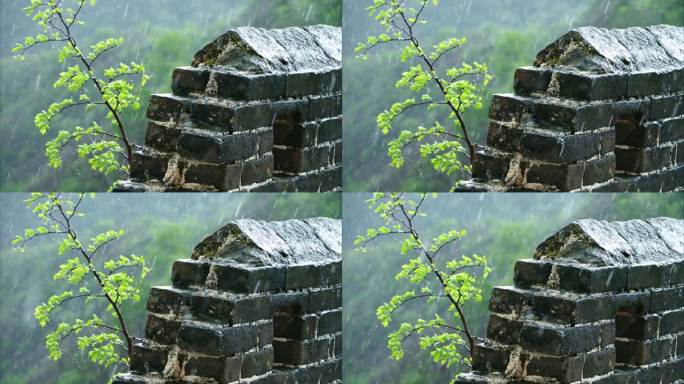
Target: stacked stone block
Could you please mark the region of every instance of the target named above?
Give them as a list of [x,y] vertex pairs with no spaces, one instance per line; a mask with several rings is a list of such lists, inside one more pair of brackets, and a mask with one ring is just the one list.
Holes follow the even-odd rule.
[[579,28],[566,34],[539,53],[533,67],[518,68],[515,73],[513,94],[494,95],[491,102],[487,146],[479,150],[473,165],[473,180],[462,183],[457,190],[597,191],[670,191],[684,188],[684,47],[684,28],[660,25],[647,27],[609,30],[590,27]]
[[307,27],[268,30],[248,27],[231,30],[196,53],[192,66],[176,68],[173,73],[172,94],[156,94],[151,96],[147,112],[148,122],[144,147],[137,149],[131,162],[131,180],[118,183],[115,189],[134,191],[145,190],[156,191],[193,190],[198,191],[329,191],[341,188],[342,119],[341,98],[341,28],[319,25]]
[[518,261],[515,266],[514,287],[497,287],[493,289],[490,304],[491,314],[487,330],[487,338],[476,346],[472,373],[459,376],[457,384],[506,383],[594,383],[609,384],[684,383],[684,221],[664,218],[611,223],[592,220],[581,220],[571,224],[546,240],[538,247],[533,259]]
[[171,287],[154,287],[150,290],[145,338],[135,342],[129,373],[120,375],[114,380],[114,384],[149,383],[196,383],[313,384],[342,383],[342,351],[341,224],[339,220],[318,218],[278,222],[262,222],[250,220],[238,220],[224,227],[197,245],[191,258],[174,262]]

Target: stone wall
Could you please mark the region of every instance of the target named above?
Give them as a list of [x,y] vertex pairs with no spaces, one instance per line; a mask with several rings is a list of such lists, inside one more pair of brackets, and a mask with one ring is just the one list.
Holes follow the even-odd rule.
[[132,355],[130,373],[119,375],[113,384],[154,383],[166,384],[185,383],[322,384],[342,382],[342,347],[341,224],[339,220],[317,218],[279,222],[240,220],[228,224],[196,246],[191,258],[174,262],[171,287],[153,287],[150,291],[145,339],[136,341]]
[[684,221],[665,218],[619,222],[583,220],[572,223],[542,243],[535,252],[534,259],[518,261],[515,266],[514,287],[495,287],[492,292],[487,338],[477,345],[473,362],[473,372],[459,376],[456,384],[532,383],[659,384],[684,383]]
[[682,190],[684,184],[684,28],[660,25],[647,27],[609,30],[591,27],[578,28],[561,37],[538,54],[534,66],[516,69],[514,81],[515,94],[493,95],[490,108],[490,125],[487,137],[487,146],[480,150],[473,166],[473,179],[462,183],[456,190],[471,191],[504,191],[508,190],[549,191],[662,191]]
[[172,84],[173,94],[156,94],[151,96],[147,112],[148,122],[144,147],[137,149],[131,162],[131,180],[118,182],[115,191],[328,191],[341,189],[342,124],[341,27],[317,26],[271,30],[247,27],[231,30],[196,53],[192,66],[175,68]]

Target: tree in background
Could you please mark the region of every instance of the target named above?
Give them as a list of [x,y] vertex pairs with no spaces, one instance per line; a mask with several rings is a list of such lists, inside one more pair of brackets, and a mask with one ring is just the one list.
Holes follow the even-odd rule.
[[[68,109],[75,107],[82,107],[87,109],[100,108],[106,113],[103,125],[95,121],[85,128],[78,126],[70,130],[63,130],[45,145],[45,152],[50,166],[58,170],[62,165],[62,150],[71,143],[78,143],[77,156],[88,159],[91,169],[106,175],[115,172],[128,173],[134,146],[128,137],[122,114],[125,110],[140,110],[139,94],[149,78],[143,65],[133,62],[98,70],[96,66],[97,61],[102,55],[123,44],[123,38],[107,38],[91,46],[87,52],[77,43],[74,31],[76,26],[83,24],[78,18],[82,10],[89,5],[94,7],[97,0],[71,0],[75,7],[65,6],[66,0],[31,0],[30,5],[24,8],[25,13],[35,21],[42,31],[34,36],[26,36],[23,43],[17,43],[12,52],[19,54],[15,58],[22,59],[27,50],[39,45],[56,44],[61,47],[57,50],[58,61],[62,64],[71,63],[53,84],[54,88],[66,88],[69,93],[76,95],[51,104],[48,108],[35,115],[35,124],[42,135],[47,134],[52,120]],[[131,79],[138,78],[138,82]]]
[[56,317],[65,317],[59,311],[64,309],[71,300],[82,300],[87,304],[105,302],[106,310],[101,306],[92,307],[92,316],[87,319],[74,319],[70,322],[61,322],[46,337],[45,342],[50,358],[56,361],[62,357],[62,343],[70,336],[77,337],[76,344],[81,351],[86,352],[91,362],[107,367],[113,366],[117,368],[128,367],[134,338],[129,332],[122,307],[127,302],[136,302],[140,300],[140,285],[149,271],[144,257],[135,255],[114,257],[106,254],[108,245],[125,235],[123,231],[109,230],[99,234],[87,241],[83,240],[74,224],[76,218],[83,216],[78,210],[86,195],[80,194],[76,202],[57,193],[34,193],[24,203],[40,220],[42,224],[34,228],[26,228],[23,235],[17,235],[13,242],[17,251],[23,251],[26,244],[43,237],[50,238],[56,246],[56,252],[61,257],[68,257],[53,276],[54,280],[65,282],[65,290],[52,296],[45,302],[36,307],[34,315],[41,327],[46,327]]
[[[374,4],[367,9],[386,31],[376,36],[369,36],[366,42],[357,44],[356,50],[363,58],[372,49],[381,45],[398,43],[402,47],[400,60],[409,66],[396,83],[396,88],[407,88],[418,96],[394,103],[390,108],[377,116],[377,126],[386,136],[391,131],[394,120],[410,109],[421,106],[431,110],[438,108],[446,108],[449,112],[448,119],[454,127],[446,126],[437,121],[430,127],[421,126],[414,130],[403,130],[388,146],[388,154],[394,167],[400,168],[405,164],[404,150],[414,143],[419,143],[420,154],[423,159],[429,159],[436,171],[451,175],[457,172],[471,173],[471,165],[476,156],[476,144],[472,139],[464,118],[464,112],[469,109],[482,109],[483,92],[493,77],[488,72],[488,65],[476,62],[464,63],[459,67],[450,67],[440,71],[439,62],[445,55],[466,44],[466,37],[448,39],[440,42],[428,50],[418,37],[417,27],[427,22],[420,18],[427,6],[439,4],[439,0],[374,0]],[[410,1],[417,1],[418,7],[406,6]],[[468,159],[467,163],[461,162],[461,155],[465,155]]]
[[429,195],[423,194],[418,202],[404,198],[402,194],[389,194],[377,193],[367,201],[368,207],[376,213],[383,222],[383,226],[368,229],[365,235],[359,235],[354,241],[362,253],[369,242],[386,237],[395,238],[401,255],[412,255],[394,278],[407,281],[411,286],[406,291],[393,296],[389,301],[377,308],[376,316],[382,326],[387,327],[392,323],[395,312],[414,300],[423,300],[429,303],[445,303],[449,318],[443,318],[437,313],[430,319],[419,318],[412,323],[403,323],[388,336],[388,347],[394,360],[401,360],[404,356],[404,342],[414,335],[419,337],[419,347],[430,352],[434,362],[448,367],[470,365],[477,338],[472,332],[464,312],[464,305],[469,302],[482,302],[482,286],[491,271],[486,257],[477,255],[469,256],[464,255],[459,259],[441,260],[442,252],[467,235],[465,230],[450,230],[428,241],[419,234],[416,224],[417,219],[428,215],[419,210]]

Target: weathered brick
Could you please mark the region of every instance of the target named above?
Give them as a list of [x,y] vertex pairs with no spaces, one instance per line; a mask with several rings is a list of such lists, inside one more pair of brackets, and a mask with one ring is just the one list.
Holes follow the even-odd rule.
[[308,364],[317,361],[329,358],[331,355],[330,351],[331,339],[327,338],[320,338],[320,339],[301,341],[274,341],[273,345],[274,353],[274,360],[276,363],[296,365]]
[[164,152],[172,152],[176,150],[181,133],[180,129],[167,123],[160,123],[152,121],[148,121],[145,138],[145,145],[151,148]]
[[270,371],[273,363],[274,353],[272,347],[260,350],[246,353],[243,360],[241,370],[241,378],[246,378],[254,376],[262,375]]
[[666,146],[643,148],[615,148],[616,160],[616,168],[621,171],[640,173],[647,172],[671,166],[673,146],[664,145]]
[[584,164],[580,163],[563,164],[541,163],[534,163],[529,166],[526,175],[526,182],[536,184],[549,185],[563,191],[567,191],[577,189],[581,187],[585,169]]
[[216,94],[221,97],[236,100],[248,101],[268,99],[282,99],[285,95],[285,76],[278,74],[269,74],[257,75],[234,72],[214,71],[211,74],[212,81],[215,82],[216,90]]
[[551,271],[551,264],[547,262],[530,259],[516,261],[514,269],[514,280],[516,287],[524,288],[528,288],[534,285],[546,285]]
[[174,286],[184,288],[193,285],[204,285],[207,276],[209,272],[209,263],[205,261],[186,259],[181,260],[176,260],[173,265],[172,272],[172,281]]
[[594,159],[586,162],[583,177],[583,186],[587,186],[599,183],[604,183],[609,181],[614,178],[616,167],[616,157],[612,154],[605,156],[598,159]]
[[174,94],[182,96],[186,96],[192,93],[201,93],[205,92],[209,78],[210,73],[209,70],[192,67],[178,67],[173,71],[171,87]]
[[225,134],[221,134],[197,130],[184,130],[181,134],[178,143],[178,153],[182,156],[195,160],[216,163],[225,163],[248,158],[254,155],[257,151],[256,149],[258,137],[258,133]]
[[560,264],[556,266],[559,280],[559,286],[561,290],[565,290],[588,293],[609,292],[617,292],[624,291],[627,287],[627,269],[618,267],[595,268],[572,265]]
[[213,264],[211,270],[215,274],[217,287],[222,290],[239,293],[249,293],[277,291],[283,290],[285,286],[285,269],[278,267],[249,267],[236,265],[222,264]]
[[331,311],[321,313],[318,320],[318,324],[317,333],[319,337],[325,334],[334,333],[342,331],[342,309]]
[[332,147],[329,145],[305,148],[287,148],[275,147],[273,151],[276,170],[298,173],[305,172],[321,168],[329,164],[329,158]]
[[273,155],[268,154],[264,156],[256,159],[250,159],[245,161],[242,168],[242,172],[240,177],[240,181],[243,186],[257,183],[265,181],[272,176],[274,168],[274,159]]
[[150,150],[134,150],[130,165],[131,173],[130,172],[131,178],[145,180],[160,180],[164,178],[170,157],[169,154]]
[[533,67],[522,67],[515,70],[513,87],[517,95],[529,96],[533,93],[546,93],[551,79],[551,71],[545,69]]
[[526,158],[554,162],[573,162],[590,158],[600,153],[601,143],[601,133],[591,133],[568,135],[543,134],[536,132],[525,131],[522,135],[519,146],[520,153]]

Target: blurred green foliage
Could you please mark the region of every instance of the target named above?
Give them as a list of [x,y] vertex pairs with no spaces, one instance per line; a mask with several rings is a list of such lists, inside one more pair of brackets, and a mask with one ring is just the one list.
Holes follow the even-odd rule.
[[[140,143],[144,140],[146,102],[150,93],[169,92],[173,67],[190,64],[194,53],[230,28],[247,25],[272,28],[325,23],[341,26],[341,0],[194,0],[190,2],[179,0],[137,0],[133,1],[100,1],[96,8],[84,10],[80,17],[87,23],[79,31],[79,45],[88,46],[109,36],[123,36],[127,42],[115,55],[130,61],[143,62],[152,78],[141,97],[141,109],[124,114],[123,119],[129,128],[132,142]],[[31,52],[24,62],[13,62],[11,50],[15,43],[25,36],[36,32],[30,19],[20,11],[26,5],[26,0],[2,0],[0,20],[0,134],[4,138],[0,142],[0,190],[5,191],[105,191],[112,181],[90,170],[88,166],[74,157],[65,156],[63,169],[56,171],[45,166],[44,143],[61,129],[72,128],[82,122],[92,120],[92,114],[69,110],[54,127],[52,135],[42,137],[33,126],[33,116],[45,108],[58,97],[58,90],[52,89],[52,83],[61,69],[52,52]],[[102,67],[114,65],[113,60],[103,57]]]
[[[422,237],[427,238],[452,229],[467,229],[468,235],[451,247],[444,249],[443,256],[447,259],[473,254],[486,255],[493,270],[485,284],[482,303],[469,303],[464,310],[475,335],[484,338],[489,315],[488,304],[492,286],[512,285],[514,260],[531,257],[537,245],[573,220],[585,218],[616,220],[662,216],[684,218],[684,199],[675,194],[440,194],[438,198],[425,203],[422,210],[429,215],[424,219],[417,219],[416,225]],[[411,288],[410,284],[394,279],[395,272],[410,258],[397,252],[396,241],[389,238],[376,242],[363,253],[354,250],[354,241],[357,235],[364,235],[367,228],[382,225],[376,214],[369,211],[365,203],[373,195],[345,193],[343,204],[344,218],[343,244],[344,250],[344,329],[345,333],[344,356],[344,379],[346,384],[396,383],[400,384],[447,383],[461,367],[441,368],[432,363],[432,356],[416,347],[410,347],[415,341],[407,340],[405,358],[398,362],[391,359],[386,341],[391,329],[383,328],[376,320],[376,308],[388,300],[388,295]],[[394,316],[396,322],[412,322],[416,318],[430,318],[435,312],[444,317],[449,315],[439,306],[416,301]],[[417,194],[407,194],[405,198],[417,200]]]
[[[112,194],[97,194],[96,199],[84,201],[80,210],[86,214],[78,224],[79,232],[86,238],[113,227],[125,230],[127,235],[107,248],[107,254],[143,254],[152,269],[141,289],[142,297],[139,303],[129,303],[123,307],[131,333],[137,336],[143,335],[146,312],[145,305],[149,288],[153,285],[170,285],[171,267],[174,260],[190,257],[193,247],[203,239],[233,219],[244,218],[275,220],[321,216],[341,218],[341,198],[339,194],[298,193],[294,194]],[[0,198],[0,322],[0,384],[51,383],[105,383],[112,373],[111,369],[99,368],[90,363],[86,354],[82,354],[73,344],[65,343],[63,358],[56,363],[48,358],[43,339],[49,330],[37,326],[33,313],[35,307],[60,288],[60,282],[51,280],[51,276],[64,259],[55,256],[53,246],[45,242],[28,245],[23,255],[11,251],[11,241],[22,228],[38,225],[36,218],[21,202],[29,196],[22,193],[1,193]],[[55,316],[53,320],[58,322],[76,317],[84,317],[94,309],[91,305],[88,310],[76,300],[65,307],[65,316]]]

